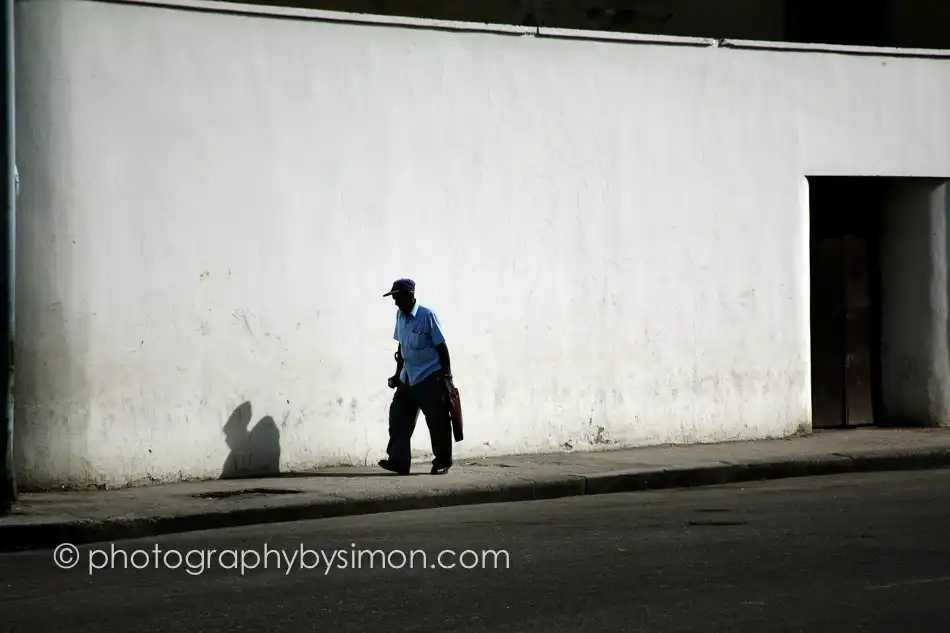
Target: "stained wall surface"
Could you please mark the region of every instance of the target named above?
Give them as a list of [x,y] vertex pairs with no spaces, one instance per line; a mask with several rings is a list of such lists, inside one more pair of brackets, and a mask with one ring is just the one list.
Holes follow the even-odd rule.
[[[23,488],[68,484],[118,484],[219,476],[223,470],[302,469],[331,464],[374,464],[386,448],[395,307],[381,296],[397,276],[416,279],[420,301],[436,310],[445,328],[466,415],[467,439],[455,447],[459,457],[781,437],[810,426],[807,175],[950,176],[950,60],[668,45],[395,27],[69,0],[17,4],[17,136],[21,189],[18,224],[16,450]],[[425,460],[429,441],[422,416],[412,445]]]

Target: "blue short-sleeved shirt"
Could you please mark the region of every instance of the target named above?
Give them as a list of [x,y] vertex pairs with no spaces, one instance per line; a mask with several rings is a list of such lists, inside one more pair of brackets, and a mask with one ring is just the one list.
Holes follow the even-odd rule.
[[415,385],[441,369],[436,346],[445,342],[445,336],[438,318],[434,312],[416,302],[409,316],[398,310],[393,338],[400,343],[404,363],[400,378],[404,383]]

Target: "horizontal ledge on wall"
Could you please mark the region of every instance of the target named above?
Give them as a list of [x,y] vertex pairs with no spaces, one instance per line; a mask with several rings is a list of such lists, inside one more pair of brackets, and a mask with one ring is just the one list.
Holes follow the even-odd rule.
[[812,43],[726,39],[720,41],[718,45],[725,48],[752,50],[768,50],[784,52],[815,53],[830,53],[854,55],[890,57],[909,57],[943,59],[950,59],[950,50],[942,49],[923,49],[859,46]]
[[451,21],[373,14],[351,13],[248,4],[218,0],[88,0],[86,1],[245,15],[320,21],[402,28],[516,35],[526,35],[556,39],[575,39],[636,44],[693,47],[713,47],[743,50],[763,50],[804,53],[828,53],[869,56],[950,59],[950,50],[897,48],[750,40],[674,36],[640,33],[625,33],[484,23]]
[[714,38],[708,38],[677,36],[670,36],[653,34],[604,31],[597,31],[540,27],[537,34],[540,37],[564,39],[578,39],[633,43],[656,45],[707,47],[716,46],[719,41]]
[[215,0],[86,0],[92,2],[165,8],[238,15],[330,22],[401,28],[519,35],[536,35],[537,27],[473,22],[462,22],[373,14],[354,13],[276,6],[267,6]]

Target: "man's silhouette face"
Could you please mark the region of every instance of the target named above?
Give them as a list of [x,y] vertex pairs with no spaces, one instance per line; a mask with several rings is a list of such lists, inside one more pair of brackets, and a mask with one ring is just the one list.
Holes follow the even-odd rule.
[[395,305],[404,313],[408,315],[411,311],[414,303],[414,293],[402,291],[392,294]]

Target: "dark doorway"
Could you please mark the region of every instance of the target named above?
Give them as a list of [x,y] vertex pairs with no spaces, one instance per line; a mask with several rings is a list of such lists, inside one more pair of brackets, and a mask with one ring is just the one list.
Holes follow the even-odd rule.
[[884,202],[884,179],[849,177],[809,177],[810,204],[811,338],[813,428],[853,427],[874,424],[880,407],[880,333],[881,311],[880,288],[880,235],[881,215]]

